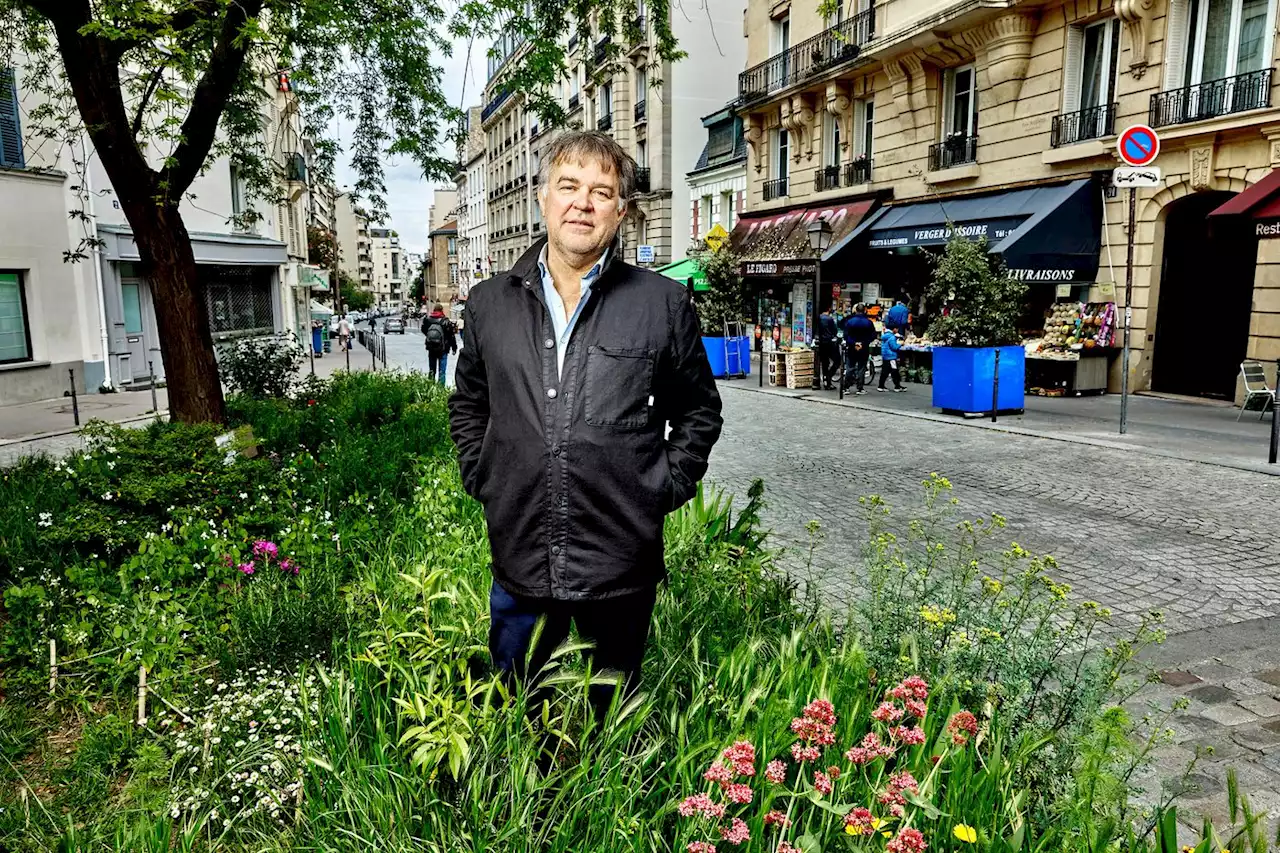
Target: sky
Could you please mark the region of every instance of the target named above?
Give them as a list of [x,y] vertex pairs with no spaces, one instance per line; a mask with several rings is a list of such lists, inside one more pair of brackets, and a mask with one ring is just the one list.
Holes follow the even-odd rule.
[[[428,248],[429,210],[433,200],[433,187],[444,185],[424,179],[419,168],[406,157],[389,162],[386,168],[386,181],[389,221],[380,226],[397,230],[404,251],[426,253]],[[455,42],[453,55],[442,62],[445,95],[452,105],[466,107],[480,105],[485,81],[487,42],[476,41],[472,46],[469,67],[467,61],[467,40]],[[354,122],[339,120],[336,136],[345,149],[336,166],[336,178],[339,188],[355,184],[355,175],[350,166],[349,156],[345,152],[353,133]],[[465,103],[462,102],[465,76]]]

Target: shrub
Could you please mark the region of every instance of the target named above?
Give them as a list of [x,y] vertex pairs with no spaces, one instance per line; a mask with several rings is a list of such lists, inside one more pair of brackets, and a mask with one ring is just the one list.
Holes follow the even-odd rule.
[[266,337],[246,338],[224,347],[220,353],[219,362],[220,372],[224,382],[231,391],[244,394],[257,399],[288,396],[292,389],[295,376],[306,354],[294,334],[290,332]]
[[724,336],[726,323],[743,321],[748,317],[747,292],[738,270],[740,257],[726,245],[718,251],[713,251],[703,243],[691,248],[689,257],[695,260],[706,279],[707,289],[698,293],[696,297],[696,308],[703,335],[717,337]]
[[926,301],[936,318],[928,326],[928,335],[935,343],[945,346],[991,347],[1019,344],[1021,340],[1018,325],[1023,305],[1024,284],[1008,276],[999,258],[989,254],[986,239],[972,240],[954,233],[941,254],[932,257],[934,272],[932,280],[926,289]]

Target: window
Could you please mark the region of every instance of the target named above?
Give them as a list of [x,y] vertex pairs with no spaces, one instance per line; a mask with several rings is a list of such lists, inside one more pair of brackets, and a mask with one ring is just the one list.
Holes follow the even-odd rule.
[[612,88],[611,83],[607,83],[600,87],[600,96],[599,100],[600,108],[600,118],[607,119],[611,118],[612,112]]
[[838,167],[841,159],[841,135],[840,122],[837,116],[833,115],[829,112],[824,112],[824,128],[823,143],[825,164],[829,167]]
[[704,232],[710,228],[714,222],[713,215],[713,200],[711,196],[703,196],[700,201],[700,210],[699,221],[702,223]]
[[857,154],[870,158],[873,153],[874,127],[874,102],[870,99],[859,102],[858,109],[861,114],[860,129],[856,148]]
[[212,332],[217,333],[272,329],[274,325],[272,306],[272,269],[252,266],[239,267],[202,265],[197,267],[198,278],[203,288]]
[[457,286],[458,282],[458,265],[454,262],[449,265],[449,281],[451,286]]
[[0,68],[0,166],[11,168],[25,168],[20,124],[15,72],[9,68]]
[[16,272],[0,272],[0,363],[11,363],[31,360],[31,347],[24,290],[21,275]]
[[449,237],[447,241],[447,251],[449,256],[455,256],[457,253],[456,237]]
[[948,70],[946,75],[945,114],[943,128],[943,139],[954,136],[971,137],[976,135],[978,124],[978,108],[974,66],[967,66],[960,68]]
[[1274,27],[1274,6],[1266,0],[1175,0],[1170,4],[1165,89],[1174,89],[1262,70],[1270,65],[1271,33]]
[[772,49],[771,56],[783,55],[783,60],[770,65],[771,78],[768,82],[770,92],[786,84],[788,73],[786,52],[790,46],[790,19],[789,15],[774,20],[771,35]]
[[731,230],[733,226],[733,220],[734,208],[733,203],[734,193],[727,191],[720,194],[720,215],[719,220],[721,225],[727,230]]
[[789,161],[789,134],[787,130],[780,129],[775,131],[775,149],[776,153],[774,165],[774,178],[784,180],[788,177]]
[[645,102],[648,87],[647,72],[643,67],[637,70],[635,81],[635,98],[637,102]]
[[637,142],[636,152],[636,163],[639,168],[648,168],[647,149],[647,143],[644,139]]

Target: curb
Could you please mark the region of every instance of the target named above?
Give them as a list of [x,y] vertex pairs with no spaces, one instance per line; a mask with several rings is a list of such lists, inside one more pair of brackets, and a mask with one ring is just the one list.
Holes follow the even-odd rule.
[[[81,433],[83,426],[68,429],[35,434],[13,439],[6,439],[0,440],[0,447],[8,447]],[[169,414],[168,409],[153,413],[107,422],[112,425],[125,426],[141,422],[167,418]]]
[[1211,466],[1276,477],[1280,477],[1280,465],[1272,466],[1262,463],[1253,464],[1223,460],[1192,458],[1178,452],[1082,436],[1050,433],[1022,427],[993,424],[986,420],[959,418],[929,413],[888,410],[847,401],[830,400],[801,392],[755,388],[724,383],[717,383],[720,388],[734,389],[744,393],[765,394],[819,404],[852,409],[884,415],[893,416],[1053,441],[1132,452],[1159,458],[1175,459]]

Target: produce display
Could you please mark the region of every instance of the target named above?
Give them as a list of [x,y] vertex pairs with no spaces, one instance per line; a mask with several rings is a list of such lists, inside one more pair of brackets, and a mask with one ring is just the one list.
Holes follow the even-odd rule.
[[1098,347],[1108,347],[1112,345],[1117,313],[1115,303],[1080,303],[1068,302],[1054,305],[1045,320],[1043,337],[1036,342],[1040,345],[1034,350],[1040,357],[1051,358],[1056,354],[1070,358],[1061,351],[1073,352]]

